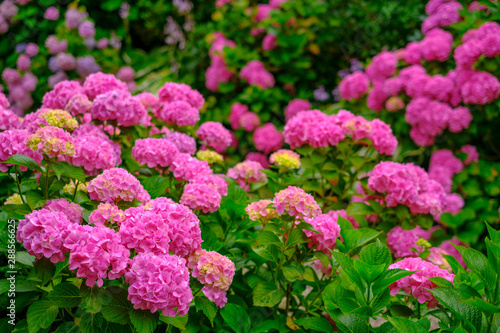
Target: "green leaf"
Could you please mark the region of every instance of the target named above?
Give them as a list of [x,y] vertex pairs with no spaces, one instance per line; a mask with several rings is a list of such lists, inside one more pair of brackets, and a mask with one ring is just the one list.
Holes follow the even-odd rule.
[[441,277],[431,277],[428,279],[439,287],[448,287],[453,288],[453,284],[448,280]]
[[138,333],[149,333],[153,332],[156,328],[158,324],[159,312],[152,313],[148,310],[130,309],[129,316],[130,314],[130,320],[133,325]]
[[29,254],[25,251],[19,251],[21,252],[16,252],[16,261],[21,263],[25,265],[33,267],[35,265],[33,264],[36,258],[36,257],[33,256]]
[[187,315],[180,317],[179,316],[173,317],[169,317],[161,315],[159,318],[159,320],[169,325],[171,325],[183,331],[187,330],[186,329],[186,325],[188,320],[188,315]]
[[105,294],[108,296],[105,303],[102,307],[101,313],[106,320],[110,322],[121,324],[125,324],[130,321],[129,314],[130,309],[132,304],[127,300],[128,293],[125,289],[118,287],[114,286],[106,287]]
[[108,0],[101,3],[101,9],[108,12],[112,12],[118,10],[122,4],[122,0]]
[[33,333],[38,332],[42,328],[49,328],[56,318],[59,311],[58,307],[53,304],[49,301],[37,301],[30,306],[28,310],[27,315],[28,329],[29,333]]
[[20,154],[16,154],[11,156],[6,160],[1,163],[9,164],[13,164],[23,166],[33,170],[37,170],[38,171],[43,172],[43,170],[37,162],[30,157],[25,155]]
[[266,246],[260,245],[258,246],[254,244],[252,246],[252,250],[258,255],[263,258],[270,261],[277,262],[278,262],[279,258],[279,253],[276,247],[277,246],[272,245]]
[[487,222],[485,222],[486,224],[489,235],[492,241],[497,244],[500,244],[500,231],[496,230],[490,226]]
[[374,282],[373,287],[375,293],[378,290],[383,289],[387,287],[391,284],[401,279],[414,273],[416,271],[408,271],[400,269],[390,269],[388,270],[387,270],[383,278],[384,279],[378,279]]
[[154,199],[164,194],[169,185],[170,182],[168,178],[160,176],[152,176],[154,177],[149,177],[143,180],[141,183],[146,191],[150,194],[151,198]]
[[360,228],[362,229],[348,230],[344,233],[344,242],[347,251],[351,251],[371,241],[377,237],[381,233],[373,229],[365,228]]
[[54,333],[80,333],[81,331],[80,327],[75,324],[77,323],[73,322],[64,322],[59,325]]
[[334,258],[338,263],[342,269],[342,274],[344,273],[359,287],[363,289],[364,285],[357,271],[354,266],[354,260],[345,254],[343,253],[337,252],[333,252],[332,250],[332,255]]
[[485,284],[488,290],[491,292],[493,291],[498,280],[498,276],[491,267],[488,260],[485,255],[475,249],[462,247],[463,246],[455,246],[461,254],[463,259],[465,263],[472,271],[476,273],[479,277]]
[[195,299],[195,306],[197,311],[203,311],[204,314],[210,321],[213,328],[213,321],[216,315],[218,310],[215,304],[203,296],[197,296]]
[[302,274],[300,270],[298,268],[291,266],[284,266],[283,269],[283,273],[285,277],[288,281],[293,282],[297,280],[297,279],[302,280],[304,279]]
[[396,304],[394,304],[389,307],[389,310],[391,314],[391,316],[396,317],[412,317],[415,315],[412,309],[404,305]]
[[331,283],[326,287],[321,295],[325,303],[328,301],[331,302],[336,305],[339,305],[339,300],[342,299],[344,293],[344,289],[342,288],[341,284],[336,281]]
[[275,330],[279,330],[280,326],[279,322],[276,320],[267,320],[257,325],[252,328],[251,333],[266,333]]
[[249,332],[251,326],[251,322],[249,317],[245,309],[239,305],[233,303],[229,303],[220,311],[224,320],[229,327],[238,333],[244,333]]
[[294,228],[291,232],[286,242],[286,247],[289,248],[294,246],[295,245],[309,242],[309,240],[301,229]]
[[331,324],[325,318],[319,317],[307,317],[296,320],[295,323],[301,326],[305,329],[310,330],[314,330],[322,332],[331,332],[333,328]]
[[42,196],[41,194],[40,194],[36,191],[30,191],[26,193],[25,194],[26,201],[32,210],[42,207],[46,204],[46,202]]
[[363,216],[372,214],[375,212],[374,211],[371,207],[364,203],[360,202],[354,202],[349,204],[346,211],[348,216],[363,215]]
[[253,292],[253,301],[255,306],[269,307],[273,307],[281,301],[284,296],[283,290],[277,288],[273,282],[268,281],[260,283],[256,286]]
[[83,298],[82,308],[89,312],[94,314],[100,312],[105,301],[105,296],[104,289],[97,286],[92,287],[88,287],[83,283],[80,289],[80,293]]
[[357,333],[369,333],[369,328],[367,322],[367,318],[361,315],[357,314],[348,314],[350,315],[336,316],[332,317],[336,324],[340,332]]
[[384,264],[380,265],[370,265],[366,263],[361,260],[355,260],[354,263],[354,267],[357,272],[363,279],[365,281],[369,284],[370,284],[378,278],[382,273],[386,272],[387,267],[388,266]]
[[500,307],[494,305],[485,301],[481,298],[474,298],[476,299],[471,299],[462,301],[462,302],[473,306],[478,308],[485,313],[486,316],[488,317],[496,313],[500,313]]
[[81,296],[78,288],[71,283],[65,282],[66,283],[61,283],[55,286],[53,291],[48,294],[49,301],[50,299],[54,305],[61,307],[72,308],[78,306],[82,301],[82,296]]
[[455,274],[462,273],[466,273],[466,272],[462,265],[458,262],[456,258],[450,255],[443,255],[446,260],[450,265],[454,273]]
[[70,163],[64,162],[55,162],[51,164],[52,171],[53,169],[58,179],[60,179],[61,176],[65,176],[69,178],[78,180],[82,182],[85,182],[87,177],[82,168],[75,166],[68,164]]
[[394,327],[397,331],[397,332],[404,333],[427,333],[428,331],[423,327],[417,323],[411,320],[411,319],[399,317],[386,317],[386,318]]
[[270,245],[270,244],[274,245],[278,245],[282,246],[282,242],[278,237],[277,235],[270,231],[261,231],[257,236],[256,243],[260,245]]
[[384,265],[389,266],[391,262],[391,254],[388,248],[379,241],[381,240],[377,240],[376,242],[368,245],[362,248],[360,252],[360,259],[366,263],[372,265],[379,265],[383,264]]
[[82,333],[99,333],[103,331],[102,328],[104,321],[103,317],[101,313],[98,313],[94,314],[86,312],[87,313],[84,313],[82,317],[79,325]]

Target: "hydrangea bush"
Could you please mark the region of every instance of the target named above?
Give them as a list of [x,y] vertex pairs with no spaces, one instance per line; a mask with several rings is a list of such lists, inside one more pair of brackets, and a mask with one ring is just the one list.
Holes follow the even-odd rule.
[[[161,81],[157,90],[132,91],[133,71],[123,68],[114,75],[97,71],[61,80],[48,89],[33,90],[42,95],[33,112],[19,118],[16,102],[0,92],[1,244],[5,254],[0,257],[6,279],[0,280],[0,302],[7,308],[15,298],[15,316],[4,316],[0,322],[5,331],[52,332],[291,332],[498,332],[500,298],[499,165],[495,126],[499,118],[495,108],[500,90],[495,74],[498,36],[498,4],[483,1],[466,6],[456,1],[431,0],[426,6],[420,41],[416,36],[403,50],[384,50],[365,63],[354,63],[339,83],[340,104],[330,105],[314,101],[306,80],[287,86],[286,81],[300,78],[306,62],[313,68],[325,66],[315,58],[329,43],[313,34],[314,20],[326,15],[324,1],[272,1],[255,5],[242,1],[215,1],[212,19],[223,27],[238,21],[248,40],[211,32],[206,40],[211,46],[204,56],[211,60],[200,89],[186,83]],[[84,11],[70,4],[64,15],[65,28],[89,39],[96,29]],[[148,17],[137,8],[118,1],[105,1],[102,10],[119,11],[130,24]],[[172,2],[188,22],[194,12],[189,1]],[[279,67],[293,61],[298,76],[291,79]],[[60,69],[70,71],[71,58],[58,51]],[[56,7],[44,13],[48,20],[57,20]],[[11,294],[9,278],[16,275],[15,297]],[[251,52],[241,54],[241,47],[258,42]],[[180,38],[175,43],[180,48],[193,46]],[[305,61],[301,52],[307,49],[314,56]],[[175,32],[170,24],[169,37]]]

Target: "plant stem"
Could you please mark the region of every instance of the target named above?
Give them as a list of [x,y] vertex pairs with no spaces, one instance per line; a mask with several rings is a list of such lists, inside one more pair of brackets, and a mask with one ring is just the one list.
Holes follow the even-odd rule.
[[50,161],[48,161],[46,167],[45,185],[45,191],[46,189],[45,196],[45,200],[48,200],[48,194],[49,190],[48,185],[49,181],[48,183],[50,168]]
[[418,315],[418,319],[421,319],[421,307],[420,302],[417,301],[417,307]]
[[285,315],[288,316],[290,302],[290,298],[292,286],[291,284],[288,284],[286,292],[286,300]]
[[76,195],[78,188],[79,184],[79,180],[77,180],[75,186],[74,195],[73,193],[72,202],[76,201],[75,200]]
[[26,205],[25,199],[24,201],[23,195],[20,184],[20,179],[19,181],[20,175],[20,169],[18,173],[18,165],[14,165],[14,168],[16,176],[16,183],[18,188],[19,194],[24,205],[25,203]]

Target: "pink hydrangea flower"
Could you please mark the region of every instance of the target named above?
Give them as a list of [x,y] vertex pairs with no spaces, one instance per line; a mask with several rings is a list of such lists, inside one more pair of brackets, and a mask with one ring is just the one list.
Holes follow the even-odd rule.
[[252,161],[260,163],[261,165],[264,169],[268,169],[270,165],[267,156],[261,153],[255,152],[251,152],[247,154],[244,161]]
[[500,91],[500,83],[497,78],[488,72],[474,71],[463,71],[458,75],[462,76],[458,80],[457,84],[460,89],[460,93],[465,104],[475,104],[484,105],[492,102],[498,98]]
[[179,152],[176,146],[171,142],[165,139],[145,138],[147,139],[139,139],[135,141],[135,145],[132,149],[132,157],[138,161],[140,165],[146,164],[149,168],[162,167],[169,167]]
[[245,105],[240,103],[234,103],[231,107],[230,114],[228,119],[232,129],[235,130],[239,128],[240,128],[240,118],[249,111],[249,107]]
[[155,116],[159,119],[169,124],[175,124],[179,126],[193,126],[198,122],[200,118],[198,109],[194,108],[187,102],[180,100],[176,101],[164,103],[160,103],[158,107],[154,111]]
[[0,92],[0,107],[5,108],[3,109],[8,109],[10,107],[10,103],[8,99],[7,98],[4,93]]
[[119,278],[126,272],[129,261],[130,252],[121,242],[120,235],[112,229],[105,227],[80,226],[71,227],[71,231],[65,239],[64,246],[70,249],[69,270],[77,270],[76,276],[82,278],[86,279],[85,284],[89,287],[97,286],[102,287],[105,278],[112,280]]
[[82,92],[82,88],[80,84],[76,81],[69,81],[65,80],[60,82],[55,85],[53,89],[45,94],[42,101],[43,108],[56,109],[65,109],[65,108],[69,101],[74,95]]
[[96,97],[92,105],[91,113],[93,119],[97,119],[102,121],[115,120],[122,126],[130,126],[140,124],[147,116],[147,111],[141,103],[136,99],[126,90],[120,90],[112,90],[101,94]]
[[[0,161],[4,161],[8,159],[12,155],[20,154],[28,156],[35,160],[38,163],[42,163],[43,155],[36,151],[31,150],[30,148],[26,146],[26,141],[30,135],[28,131],[22,130],[12,129],[14,130],[8,130],[0,133]],[[11,164],[0,163],[0,171],[7,172],[8,168]],[[19,166],[22,171],[26,171],[28,169],[23,166]]]
[[424,251],[425,247],[417,245],[417,241],[421,238],[427,240],[428,238],[424,231],[418,225],[415,229],[409,230],[403,230],[400,226],[396,226],[388,232],[387,237],[388,246],[391,252],[395,258],[414,257],[418,257],[420,253]]
[[446,149],[442,149],[434,152],[431,156],[429,167],[429,177],[440,183],[443,187],[446,192],[449,193],[451,192],[452,181],[452,177],[456,174],[462,171],[464,167],[463,163],[456,157],[454,155],[452,151]]
[[422,92],[417,94],[426,97],[447,103],[452,101],[455,90],[455,85],[452,79],[446,76],[438,75],[426,77]]
[[404,88],[404,85],[402,81],[399,77],[391,77],[393,78],[389,78],[384,81],[383,80],[382,87],[383,91],[386,96],[395,96],[399,94]]
[[241,128],[248,132],[254,131],[261,123],[259,116],[255,113],[251,112],[245,112],[239,119],[239,123]]
[[250,189],[250,184],[257,183],[265,183],[267,180],[267,176],[261,171],[263,168],[260,163],[252,161],[245,161],[237,164],[232,168],[228,169],[227,176],[235,179],[240,186],[247,191]]
[[279,167],[294,169],[299,169],[301,164],[300,159],[300,155],[293,151],[284,149],[280,149],[269,156],[269,162]]
[[65,107],[64,106],[64,110],[68,111],[72,116],[84,115],[88,114],[90,112],[92,107],[92,103],[85,94],[81,93],[76,93],[68,100]]
[[295,117],[288,121],[284,128],[284,134],[285,142],[289,144],[292,149],[305,145],[309,145],[315,148],[322,147],[326,147],[330,145],[334,146],[338,144],[345,136],[341,127],[334,122],[335,119],[325,114],[318,110],[317,110],[299,112]]
[[202,108],[205,101],[202,95],[198,91],[193,89],[189,86],[181,83],[168,82],[159,90],[158,94],[160,102],[165,103],[169,103],[177,101],[183,101],[188,103],[194,108],[198,110]]
[[306,111],[311,110],[312,107],[310,102],[306,100],[302,99],[294,99],[290,101],[285,109],[285,121],[287,122],[300,112],[302,111]]
[[45,155],[51,158],[62,155],[66,155],[70,156],[74,155],[74,140],[69,133],[57,127],[50,126],[40,128],[26,139],[26,144],[30,149],[38,154]]
[[44,17],[45,19],[54,21],[58,19],[59,17],[59,11],[56,7],[50,6],[52,7],[47,8],[44,14]]
[[371,123],[372,130],[371,134],[368,138],[372,141],[375,149],[381,154],[392,155],[397,148],[398,142],[395,136],[393,135],[391,127],[389,125],[378,119],[374,119]]
[[97,175],[102,170],[110,169],[118,165],[119,160],[117,158],[115,150],[110,142],[96,136],[80,136],[75,138],[74,139],[74,155],[70,156],[62,156],[62,159],[75,166],[83,167],[87,175]]
[[451,273],[453,273],[452,268],[444,257],[443,255],[448,255],[448,253],[442,249],[441,249],[437,247],[431,247],[429,250],[429,254],[425,259],[425,260],[430,262],[435,265]]
[[124,169],[118,168],[112,168],[105,171],[92,180],[87,187],[89,195],[91,199],[110,203],[122,200],[127,201],[133,201],[134,198],[142,202],[150,200],[150,196],[136,178]]
[[352,216],[348,216],[346,211],[343,209],[341,210],[332,210],[327,213],[325,214],[327,214],[331,217],[338,223],[338,220],[339,216],[347,220],[352,224],[354,229],[358,229],[359,228],[359,224]]
[[3,131],[16,129],[20,127],[21,123],[21,121],[19,117],[13,112],[1,106],[0,107],[0,130]]
[[421,48],[422,57],[427,61],[437,60],[442,62],[447,60],[452,50],[453,38],[452,34],[448,32],[441,29],[433,29],[432,31],[428,32],[420,44]]
[[461,151],[466,154],[467,154],[467,157],[465,161],[464,162],[465,165],[468,165],[473,162],[478,162],[479,160],[479,154],[477,151],[476,147],[475,147],[471,145],[464,145],[463,147],[462,145]]
[[434,141],[434,137],[442,133],[447,126],[450,114],[453,111],[449,105],[421,97],[413,99],[408,105],[406,110],[405,119],[412,127],[410,134],[415,143],[421,146],[430,146]]
[[212,60],[211,65],[207,69],[205,73],[205,82],[207,89],[215,92],[219,90],[219,84],[228,82],[234,77],[234,73],[229,69],[226,63],[223,58],[219,56],[214,55],[211,56]]
[[179,153],[183,153],[191,155],[194,155],[196,151],[196,144],[195,139],[187,134],[173,131],[164,135],[164,139],[174,144],[178,148]]
[[159,104],[159,99],[153,94],[148,92],[144,92],[139,94],[138,94],[134,97],[136,98],[141,102],[146,109],[155,109]]
[[463,130],[468,128],[473,118],[471,113],[469,109],[465,107],[457,107],[450,113],[448,122],[449,122],[448,126],[450,131],[456,133],[460,132]]
[[406,45],[404,52],[404,59],[407,64],[412,65],[421,64],[422,53],[421,52],[421,46],[420,42],[411,42]]
[[268,123],[256,129],[253,135],[253,139],[256,149],[266,154],[268,154],[281,148],[283,144],[283,135],[276,128],[272,123]]
[[230,133],[221,123],[209,121],[202,124],[198,129],[196,133],[199,140],[205,143],[207,147],[212,147],[219,153],[223,153],[231,144],[232,138]]
[[259,200],[248,205],[245,210],[249,217],[253,221],[264,221],[266,222],[274,218],[278,218],[279,216],[276,210],[272,206],[268,208],[272,203],[272,200]]
[[252,60],[243,67],[240,72],[240,77],[244,80],[250,85],[258,86],[262,89],[272,88],[275,84],[275,81],[273,75],[265,69],[265,67],[263,63],[257,60]]
[[121,223],[119,231],[123,244],[129,249],[134,249],[136,253],[141,253],[168,254],[170,240],[168,223],[161,215],[151,211],[142,211],[138,210],[130,214],[126,213],[125,217]]
[[226,196],[228,191],[228,182],[225,180],[224,175],[220,174],[210,175],[212,174],[202,174],[195,176],[191,181],[192,184],[202,184],[207,185],[212,187],[222,196]]
[[429,262],[424,261],[420,258],[406,258],[389,266],[389,269],[403,269],[409,271],[418,271],[395,282],[389,286],[390,291],[392,296],[395,296],[401,288],[405,294],[411,295],[416,298],[418,302],[422,304],[427,302],[427,308],[432,308],[437,305],[437,301],[434,297],[428,290],[436,287],[437,286],[428,279],[432,277],[441,277],[453,283],[454,274],[451,274],[447,271]]
[[446,196],[445,205],[444,203],[443,211],[446,212],[450,213],[454,215],[458,214],[461,211],[465,204],[464,200],[459,194],[455,193],[451,193]]
[[271,34],[267,34],[263,39],[262,44],[262,49],[265,51],[269,51],[277,47],[277,38],[276,36]]
[[210,168],[209,164],[205,161],[201,161],[185,153],[179,153],[173,161],[170,167],[170,171],[173,172],[175,179],[189,181],[193,180],[196,176],[201,175],[210,175],[214,173]]
[[94,74],[90,74],[85,80],[83,86],[83,91],[88,97],[91,101],[99,95],[115,90],[128,90],[126,83],[119,80],[112,74],[106,74],[99,72]]
[[363,71],[358,71],[354,73],[349,75],[342,79],[339,86],[340,92],[341,97],[346,100],[357,99],[361,98],[365,94],[367,93],[369,86],[369,78]]
[[435,5],[435,10],[432,15],[428,16],[424,21],[421,29],[424,34],[426,34],[435,28],[448,26],[454,23],[458,22],[462,19],[458,11],[464,7],[459,2],[453,1],[442,3],[444,2],[438,0],[439,4]]
[[26,215],[24,219],[20,220],[17,230],[17,241],[22,244],[29,254],[33,255],[40,259],[43,256],[50,259],[53,263],[65,261],[64,253],[68,252],[68,248],[64,247],[64,241],[69,231],[69,227],[72,223],[63,212],[57,211],[51,211],[48,209],[40,209]]
[[165,222],[168,229],[167,233],[170,240],[169,247],[169,251],[181,257],[185,257],[197,250],[201,248],[202,241],[201,236],[200,222],[197,216],[187,207],[183,205],[175,203],[170,199],[161,197],[148,202],[142,207],[147,211],[160,215]]
[[331,254],[329,250],[333,250],[335,247],[337,238],[339,238],[341,229],[336,220],[331,215],[327,214],[322,214],[313,218],[305,218],[305,221],[313,226],[319,233],[304,229],[304,232],[311,241],[307,244],[311,247],[316,246],[317,251],[322,251],[329,256]]
[[180,203],[185,205],[194,210],[200,210],[206,213],[212,213],[218,210],[222,199],[220,194],[215,188],[211,186],[206,184],[196,183],[191,183],[184,186],[184,191],[180,200]]
[[23,54],[19,56],[17,60],[17,69],[23,71],[27,71],[30,69],[31,65],[31,61],[29,56],[25,54]]
[[306,217],[313,218],[321,214],[321,210],[319,206],[316,202],[313,196],[307,193],[303,189],[293,186],[289,186],[289,187],[275,194],[273,201],[273,205],[278,213],[283,214],[286,210],[289,215],[298,218],[304,218]]
[[385,93],[384,88],[383,82],[384,81],[380,80],[375,82],[372,88],[369,92],[367,98],[367,107],[375,111],[381,111],[383,108],[387,99],[389,96]]
[[43,208],[52,211],[58,211],[64,213],[67,217],[70,222],[78,224],[82,224],[83,218],[82,214],[84,209],[79,205],[74,203],[70,203],[67,199],[62,198],[60,199],[56,199],[48,200]]
[[97,208],[97,209],[92,212],[89,217],[89,223],[94,224],[95,227],[102,226],[109,226],[113,224],[116,224],[120,226],[125,217],[124,212],[113,204],[107,203],[100,203]]
[[141,253],[131,260],[130,267],[125,274],[125,281],[129,284],[128,293],[128,298],[136,309],[150,310],[154,314],[157,310],[161,310],[163,315],[171,317],[187,315],[193,296],[192,292],[189,286],[189,272],[186,266],[186,260],[174,255],[155,255],[151,253]]
[[192,276],[198,279],[205,286],[202,290],[207,298],[215,302],[222,309],[227,301],[225,295],[231,284],[235,273],[235,265],[229,258],[214,251],[199,250],[188,258],[188,266],[192,271]]
[[390,112],[394,112],[402,109],[405,107],[405,103],[404,102],[400,97],[396,96],[391,96],[393,97],[389,97],[385,103],[385,109]]
[[394,74],[396,68],[397,60],[395,56],[392,52],[384,51],[373,57],[371,64],[366,68],[366,73],[368,77],[369,77],[371,81],[380,81]]

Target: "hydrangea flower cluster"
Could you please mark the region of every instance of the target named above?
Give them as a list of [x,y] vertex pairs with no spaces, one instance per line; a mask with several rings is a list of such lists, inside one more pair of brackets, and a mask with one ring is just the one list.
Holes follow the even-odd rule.
[[461,19],[459,12],[463,7],[458,1],[454,0],[447,1],[439,0],[430,0],[426,5],[426,12],[429,16],[425,19],[422,25],[422,31],[425,35],[430,31],[438,27],[445,27],[460,21]]
[[445,258],[444,255],[448,255],[448,253],[444,250],[438,247],[431,247],[429,250],[429,255],[424,259],[432,263],[440,268],[444,269],[449,272],[453,273],[452,269],[448,262]]
[[168,124],[174,124],[178,126],[193,126],[198,122],[200,118],[199,114],[199,110],[193,107],[192,105],[185,101],[180,100],[167,103],[162,103],[154,109],[154,115],[159,119],[163,121]]
[[456,48],[454,52],[454,58],[458,68],[471,70],[474,64],[481,56],[490,57],[494,57],[500,54],[500,38],[498,37],[500,33],[500,25],[495,22],[487,22],[477,29],[471,29],[462,37],[463,43]]
[[77,93],[70,98],[66,105],[64,109],[74,116],[78,116],[86,121],[86,120],[90,115],[92,104],[86,95],[82,93]]
[[235,179],[240,186],[247,191],[250,189],[250,184],[257,183],[265,183],[267,180],[267,176],[261,171],[263,168],[260,163],[252,161],[245,161],[237,164],[232,168],[228,169],[227,176]]
[[196,143],[195,139],[188,135],[187,134],[174,131],[164,134],[164,138],[173,143],[177,148],[180,153],[186,153],[184,154],[194,155],[196,151]]
[[26,215],[25,218],[19,221],[16,238],[18,242],[23,244],[28,253],[39,258],[43,256],[50,259],[51,262],[55,263],[65,261],[65,254],[69,249],[63,245],[69,230],[69,228],[72,223],[63,212],[57,211],[52,211],[48,209],[40,209]]
[[125,218],[124,212],[113,204],[107,203],[100,203],[97,208],[97,209],[92,212],[89,217],[89,223],[94,224],[94,226],[109,226],[115,224],[117,224],[119,227]]
[[305,221],[313,226],[319,233],[314,232],[309,230],[304,230],[305,235],[310,239],[309,246],[310,247],[316,246],[317,251],[323,251],[325,254],[330,255],[330,250],[333,250],[336,244],[337,238],[340,238],[340,233],[341,229],[335,218],[328,214],[322,214],[312,218],[305,218]]
[[207,70],[205,74],[206,87],[213,92],[218,91],[219,84],[228,82],[235,76],[227,67],[227,65],[224,59],[224,55],[223,51],[225,47],[233,48],[237,45],[233,41],[226,39],[222,33],[216,32],[214,35],[214,40],[210,48],[209,52],[211,63]]
[[103,94],[108,93],[114,90],[120,90],[127,91],[127,85],[123,82],[117,79],[114,75],[110,74],[106,74],[99,72],[94,74],[89,75],[85,80],[83,86],[83,93],[87,95],[90,100],[94,100],[97,96]]
[[145,122],[147,115],[147,111],[140,101],[135,98],[126,90],[122,90],[116,89],[117,90],[112,90],[97,96],[93,102],[91,110],[92,118],[104,121],[109,121],[113,120],[117,121],[117,124],[123,126],[128,126],[137,125]]
[[316,202],[313,196],[307,193],[303,189],[293,186],[289,186],[289,187],[275,194],[273,201],[273,205],[278,213],[282,214],[286,211],[289,215],[298,219],[303,218],[313,218],[321,214],[321,210],[319,206]]
[[44,108],[53,109],[64,109],[72,97],[75,95],[83,92],[83,89],[79,82],[75,81],[69,81],[65,80],[56,84],[51,91],[47,92],[44,96],[42,100],[42,104]]
[[62,188],[63,193],[68,194],[71,196],[73,196],[75,192],[75,190],[81,191],[85,193],[88,193],[87,186],[88,186],[88,182],[86,183],[78,183],[78,187],[77,184],[73,180],[69,180],[71,181]]
[[40,128],[33,134],[27,138],[26,143],[29,148],[39,154],[53,158],[62,155],[66,155],[70,156],[74,155],[74,140],[69,133],[57,127],[50,126]]
[[463,163],[458,158],[454,156],[453,152],[447,149],[442,149],[434,152],[431,156],[429,167],[429,177],[442,185],[444,190],[448,193],[450,193],[452,189],[452,179],[454,175],[462,171],[464,167]]
[[465,145],[461,148],[461,152],[467,154],[467,157],[465,161],[464,160],[464,165],[468,165],[473,162],[478,162],[479,158],[479,154],[477,151],[476,147],[475,147],[471,145]]
[[368,180],[368,186],[372,191],[385,194],[385,204],[389,207],[394,207],[400,204],[408,206],[411,212],[415,213],[430,214],[438,221],[442,212],[447,211],[448,197],[441,184],[431,179],[427,173],[421,168],[412,164],[403,164],[392,162],[382,162],[374,167]]
[[271,73],[267,71],[263,63],[257,60],[252,60],[243,67],[240,72],[240,77],[250,85],[258,86],[262,89],[265,89],[274,87],[275,83],[274,77]]
[[40,109],[39,111],[38,118],[45,120],[47,126],[53,126],[64,129],[68,131],[71,131],[78,127],[78,122],[66,111],[57,109],[53,110],[49,109]]
[[345,77],[341,82],[339,86],[340,92],[341,97],[346,100],[357,99],[361,98],[365,94],[367,93],[369,86],[370,82],[368,76],[364,72],[359,71]]
[[198,138],[208,147],[213,147],[218,153],[222,153],[231,145],[232,139],[231,133],[226,129],[225,129],[221,123],[209,121],[202,124],[198,129],[196,133]]
[[420,226],[416,226],[413,230],[403,230],[400,226],[396,226],[388,232],[387,236],[387,240],[388,246],[391,252],[395,258],[418,257],[420,253],[424,251],[427,248],[418,243],[420,239],[426,240],[430,239],[430,232],[423,230]]
[[189,272],[186,266],[186,260],[174,255],[157,255],[150,253],[141,253],[133,258],[130,263],[130,267],[125,274],[125,281],[130,285],[128,289],[128,298],[132,303],[135,309],[150,310],[152,314],[161,309],[163,315],[173,317],[186,315],[193,297],[192,292],[189,286]]
[[192,276],[198,279],[204,286],[202,290],[206,297],[215,302],[218,307],[223,308],[227,301],[226,292],[229,288],[232,282],[235,271],[235,265],[230,259],[214,251],[198,250],[188,260],[188,266],[192,271]]
[[249,217],[253,221],[261,221],[265,223],[271,219],[280,217],[277,212],[273,207],[268,208],[273,202],[271,200],[263,199],[265,200],[260,200],[252,203],[248,205],[245,209]]
[[64,246],[70,250],[69,265],[69,270],[77,270],[76,276],[86,279],[85,284],[89,287],[97,286],[102,287],[105,278],[112,280],[119,278],[126,272],[129,260],[130,252],[121,242],[120,235],[110,228],[75,225],[71,229],[64,242]]
[[198,183],[190,183],[185,185],[184,191],[180,200],[181,203],[189,207],[194,210],[200,210],[206,213],[212,213],[218,210],[220,206],[221,200],[221,196],[217,189],[212,186],[206,184]]
[[19,117],[13,112],[12,111],[0,106],[0,131],[4,131],[19,128],[21,124],[21,121]]
[[188,103],[194,108],[198,110],[202,108],[205,101],[202,95],[197,91],[193,89],[189,86],[181,83],[168,82],[159,90],[158,94],[160,103],[171,103],[177,101],[183,101]]
[[253,135],[253,139],[255,146],[257,150],[261,151],[265,154],[268,154],[281,148],[283,144],[283,135],[276,128],[272,123],[268,123],[256,129]]
[[87,175],[97,175],[102,170],[110,169],[118,165],[122,161],[117,158],[115,150],[111,143],[96,136],[78,136],[74,138],[74,154],[71,156],[62,156],[61,159],[66,161],[71,164],[76,166],[83,167]]
[[446,252],[448,254],[452,256],[466,269],[466,265],[460,253],[455,247],[454,245],[462,246],[465,247],[469,247],[457,238],[458,237],[453,237],[452,239],[442,242],[439,246],[439,248]]
[[443,269],[429,262],[425,261],[420,258],[406,258],[389,266],[389,269],[403,269],[409,271],[416,271],[416,272],[393,283],[389,287],[391,295],[395,296],[401,288],[405,294],[410,295],[416,298],[418,302],[422,304],[427,302],[427,308],[432,308],[437,305],[437,301],[434,297],[428,290],[436,287],[437,286],[428,279],[432,277],[441,277],[451,282],[453,282],[454,275]]
[[306,100],[302,99],[292,99],[288,104],[284,111],[285,117],[285,121],[287,122],[300,112],[302,111],[306,111],[311,110],[312,106],[310,102]]
[[224,159],[223,156],[216,152],[208,150],[199,150],[196,154],[197,158],[202,161],[206,161],[209,165],[218,164],[222,163]]
[[300,155],[291,150],[281,149],[270,155],[269,162],[279,167],[290,169],[299,169],[301,164],[300,159]]
[[82,214],[84,209],[79,205],[74,203],[70,203],[67,199],[62,198],[60,199],[56,199],[48,200],[46,204],[43,208],[52,211],[58,211],[63,213],[66,215],[70,222],[78,224],[82,224],[83,218]]
[[[12,130],[7,130],[0,133],[0,161],[4,161],[13,155],[20,154],[25,155],[30,157],[40,164],[43,158],[43,155],[37,151],[33,151],[26,145],[26,141],[30,136],[29,132],[25,130],[14,129]],[[13,164],[0,163],[0,171],[4,172],[8,171],[8,167]],[[24,171],[28,169],[24,166],[20,166],[20,169]]]
[[175,203],[172,200],[162,197],[150,201],[142,208],[148,212],[159,215],[163,220],[167,228],[167,235],[170,240],[169,246],[169,251],[181,257],[185,257],[197,250],[201,248],[202,241],[201,236],[200,222],[197,216],[187,207],[183,205]]
[[241,127],[240,122],[241,117],[245,114],[249,112],[249,110],[248,106],[240,103],[234,103],[231,107],[230,113],[228,119],[232,129],[235,130],[240,128]]
[[113,168],[106,170],[91,181],[87,187],[90,199],[110,203],[122,200],[127,201],[133,201],[134,198],[142,202],[148,201],[150,200],[150,196],[136,178],[124,169],[118,168]]
[[318,110],[312,110],[310,111],[303,111],[298,114],[287,122],[284,128],[284,134],[285,142],[289,144],[292,149],[294,149],[303,145],[309,145],[315,148],[331,146],[336,146],[345,136],[341,127],[335,123],[334,116],[329,116]]
[[18,193],[14,193],[14,194],[10,196],[5,200],[4,205],[19,205],[23,204],[22,198],[21,197]]
[[175,158],[179,153],[177,147],[173,143],[166,139],[145,138],[147,139],[139,139],[135,141],[135,145],[132,149],[132,157],[138,161],[142,165],[146,164],[149,168],[161,167],[165,168],[170,166]]
[[259,116],[255,113],[251,112],[247,112],[242,115],[241,116],[239,120],[240,126],[242,128],[247,132],[251,132],[258,128],[258,127],[261,123]]
[[205,161],[201,161],[185,153],[179,153],[175,158],[170,166],[170,170],[173,174],[176,180],[192,181],[196,177],[199,175],[210,175],[214,172],[210,168],[209,164]]
[[270,165],[267,156],[261,153],[255,152],[251,152],[247,154],[244,161],[252,161],[260,163],[263,168],[268,169]]

